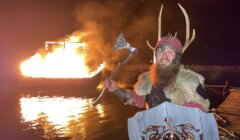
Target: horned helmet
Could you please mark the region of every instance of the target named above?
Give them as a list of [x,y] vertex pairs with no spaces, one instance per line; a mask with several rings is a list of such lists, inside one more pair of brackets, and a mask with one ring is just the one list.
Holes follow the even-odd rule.
[[164,50],[169,47],[173,49],[175,51],[176,55],[172,63],[175,64],[176,64],[180,63],[180,59],[182,55],[191,43],[194,41],[195,37],[195,29],[193,29],[192,36],[190,40],[190,24],[189,17],[185,9],[179,4],[178,5],[182,11],[184,15],[186,23],[186,33],[185,42],[183,46],[178,38],[176,38],[177,33],[173,36],[170,34],[166,35],[168,36],[161,37],[161,19],[162,15],[163,5],[162,5],[159,13],[158,22],[158,40],[154,48],[151,44],[150,46],[150,44],[148,40],[147,39],[147,44],[153,51],[153,63],[156,63],[156,56],[155,56],[157,51],[160,50]]

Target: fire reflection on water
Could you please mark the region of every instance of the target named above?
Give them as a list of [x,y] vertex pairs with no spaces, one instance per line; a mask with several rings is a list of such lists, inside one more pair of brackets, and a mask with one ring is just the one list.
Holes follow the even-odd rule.
[[61,97],[50,97],[44,96],[46,97],[24,97],[20,98],[20,102],[22,118],[22,124],[28,124],[29,129],[42,129],[44,134],[43,135],[45,138],[50,139],[58,137],[69,137],[75,139],[82,139],[86,138],[87,129],[92,127],[91,121],[86,118],[90,116],[88,115],[97,116],[100,118],[104,118],[105,116],[104,109],[104,105],[98,105],[97,107],[93,107],[92,104],[93,100],[91,99],[74,98],[74,97],[69,98]]

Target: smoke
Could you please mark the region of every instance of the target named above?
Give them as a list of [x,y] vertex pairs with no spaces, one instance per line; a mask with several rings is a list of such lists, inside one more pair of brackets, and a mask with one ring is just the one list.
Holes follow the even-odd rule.
[[[113,46],[114,46],[116,39],[121,32],[130,44],[138,49],[139,54],[129,62],[132,64],[149,65],[153,58],[153,51],[147,46],[146,41],[147,39],[154,47],[157,40],[158,28],[158,16],[160,8],[164,1],[154,0],[149,1],[143,0],[114,0],[116,1],[108,0],[93,0],[91,1],[87,1],[79,2],[76,7],[73,14],[76,20],[76,27],[79,32],[85,32],[88,34],[83,38],[81,40],[88,43],[88,56],[87,63],[91,68],[95,69],[103,60],[106,64],[104,74],[110,75],[106,72],[111,72],[115,70],[117,64],[125,59],[129,52],[120,49],[118,52],[114,52]],[[184,17],[178,6],[176,1],[168,1],[164,3],[164,9],[162,17],[162,37],[168,33],[174,33],[178,30],[178,37],[181,36],[182,29],[185,35],[185,26]],[[137,78],[133,74],[139,73],[134,66],[133,70],[126,67],[116,81],[123,81],[127,83],[131,83],[131,81],[124,81],[131,77]]]
[[[115,42],[118,35],[122,32],[128,42],[139,50],[140,54],[145,55],[142,57],[136,56],[133,61],[137,62],[144,58],[148,57],[148,60],[151,60],[152,54],[151,50],[146,46],[146,40],[154,37],[157,38],[156,34],[157,30],[157,18],[158,12],[151,9],[154,7],[150,7],[148,3],[144,1],[135,0],[123,1],[116,1],[107,0],[103,1],[87,1],[79,3],[75,8],[74,15],[76,22],[76,28],[79,30],[74,33],[81,32],[85,32],[88,34],[80,40],[88,43],[88,57],[87,64],[93,67],[103,61],[106,63],[107,69],[111,70],[113,66],[124,59],[128,54],[128,52],[122,50],[118,52],[114,52],[113,47]],[[158,10],[160,5],[157,5],[156,9]]]

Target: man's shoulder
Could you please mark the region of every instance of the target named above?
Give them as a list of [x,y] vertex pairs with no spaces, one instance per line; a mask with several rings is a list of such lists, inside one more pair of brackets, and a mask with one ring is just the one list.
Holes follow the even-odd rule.
[[139,78],[149,78],[150,76],[150,71],[148,71],[141,73],[139,76]]
[[143,96],[150,93],[152,85],[150,79],[150,73],[148,70],[147,72],[143,72],[143,73],[139,75],[138,80],[135,84],[134,87],[135,92],[139,95]]
[[200,81],[203,85],[204,79],[204,77],[200,74],[189,69],[187,69],[183,66],[181,66],[178,76],[178,79],[182,80],[186,81],[184,80],[195,81]]
[[150,77],[150,72],[148,71],[141,73],[138,78],[138,82],[140,82],[146,84],[150,84],[151,83],[150,80],[151,82]]

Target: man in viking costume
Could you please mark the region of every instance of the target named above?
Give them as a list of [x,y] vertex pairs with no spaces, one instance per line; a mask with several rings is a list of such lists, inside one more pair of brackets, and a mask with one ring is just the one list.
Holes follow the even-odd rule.
[[158,24],[159,28],[158,33],[158,40],[154,48],[147,42],[148,46],[153,50],[153,63],[150,68],[150,71],[141,74],[139,77],[137,82],[134,86],[134,90],[130,91],[119,88],[116,86],[115,81],[108,79],[105,80],[105,88],[107,88],[109,92],[112,92],[120,98],[120,100],[127,104],[139,107],[140,108],[151,108],[156,106],[166,101],[176,104],[186,106],[196,107],[202,110],[207,112],[210,104],[207,94],[204,88],[204,80],[203,76],[197,73],[187,69],[180,65],[181,56],[187,48],[192,42],[195,38],[195,30],[193,29],[192,37],[189,40],[190,32],[190,27],[189,18],[184,8],[179,4],[179,6],[183,13],[185,17],[186,23],[186,38],[185,43],[183,46],[177,37],[170,34],[161,38],[161,18],[163,6],[161,6]]

